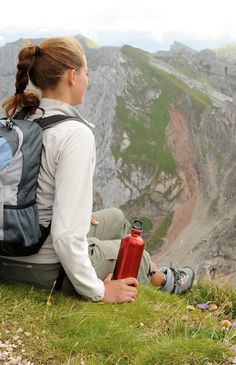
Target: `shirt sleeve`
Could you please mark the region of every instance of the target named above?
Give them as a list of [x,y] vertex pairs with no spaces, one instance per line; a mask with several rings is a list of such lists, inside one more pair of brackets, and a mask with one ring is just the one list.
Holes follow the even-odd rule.
[[89,230],[90,226],[92,210],[93,182],[93,176],[95,161],[95,146],[93,132],[86,126],[81,124],[78,128],[77,127],[61,145],[58,156],[55,177],[55,197],[53,207],[53,213],[51,231],[54,249],[67,275],[78,293],[95,301],[101,300],[104,295],[104,283],[98,278],[89,258],[88,251],[88,242],[86,236]]

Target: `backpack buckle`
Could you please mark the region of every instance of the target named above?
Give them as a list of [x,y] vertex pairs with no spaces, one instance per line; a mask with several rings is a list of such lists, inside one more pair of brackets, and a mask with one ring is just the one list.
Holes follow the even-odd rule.
[[12,119],[8,120],[6,122],[7,127],[11,130],[13,129],[14,124]]

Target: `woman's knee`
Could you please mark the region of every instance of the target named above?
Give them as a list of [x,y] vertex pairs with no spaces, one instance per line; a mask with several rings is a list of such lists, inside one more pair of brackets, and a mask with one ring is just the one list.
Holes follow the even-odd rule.
[[111,207],[113,208],[109,208],[103,209],[99,211],[93,213],[94,216],[99,219],[100,216],[104,217],[102,216],[112,217],[113,220],[120,221],[124,222],[126,219],[124,214],[121,209]]
[[117,221],[122,221],[120,222],[125,223],[126,219],[125,215],[121,209],[117,208],[110,208],[111,213]]
[[128,233],[129,230],[131,225],[130,224],[122,210],[118,208],[111,208],[115,226],[118,228],[118,236],[121,237]]
[[[94,235],[98,238],[103,240],[110,239],[116,239],[121,238],[129,232],[130,225],[121,209],[117,208],[109,208],[93,213],[94,217],[98,220],[99,224],[95,230],[93,226],[88,235],[90,237]],[[95,233],[92,231],[96,231]]]

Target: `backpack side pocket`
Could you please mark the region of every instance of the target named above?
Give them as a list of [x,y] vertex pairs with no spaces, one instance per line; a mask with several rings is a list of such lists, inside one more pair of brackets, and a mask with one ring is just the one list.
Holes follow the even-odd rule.
[[39,224],[38,215],[38,211],[36,203],[32,202],[26,206],[4,206],[4,240],[1,242],[0,240],[0,254],[10,256],[20,256],[29,255],[33,254],[38,251],[42,244],[40,242],[41,236],[41,232]]

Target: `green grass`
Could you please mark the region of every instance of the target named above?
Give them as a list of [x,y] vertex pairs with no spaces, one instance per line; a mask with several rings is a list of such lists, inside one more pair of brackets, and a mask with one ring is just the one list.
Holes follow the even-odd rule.
[[[161,292],[154,288],[140,286],[137,302],[118,305],[93,303],[71,298],[67,298],[59,294],[54,295],[54,301],[50,307],[45,304],[48,292],[25,287],[9,286],[1,284],[0,288],[1,326],[0,330],[2,343],[15,344],[14,356],[20,355],[38,365],[60,365],[65,364],[76,365],[119,365],[184,365],[229,364],[232,356],[228,347],[235,343],[235,329],[231,328],[226,331],[221,328],[221,320],[226,319],[233,320],[235,316],[236,293],[229,288],[225,287],[221,289],[213,285],[203,284],[197,286],[187,294],[183,296],[175,296]],[[216,301],[219,307],[217,312],[212,313],[208,312],[204,313],[197,309],[192,312],[188,311],[187,304],[195,305],[200,302]]]
[[[122,97],[118,97],[117,102],[116,119],[119,120],[119,127],[121,130],[126,132],[131,142],[130,146],[126,150],[122,152],[115,145],[113,148],[113,154],[116,158],[121,157],[125,164],[129,166],[131,164],[137,164],[145,169],[150,168],[154,166],[158,166],[162,169],[171,173],[175,173],[175,164],[172,156],[167,146],[165,135],[165,130],[166,126],[164,122],[165,115],[165,110],[157,108],[154,105],[148,115],[145,117],[141,115],[137,117],[131,114],[127,108]],[[160,113],[163,115],[159,118]]]

